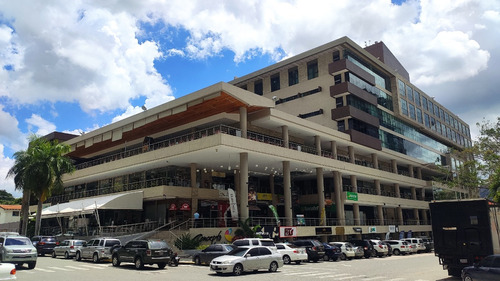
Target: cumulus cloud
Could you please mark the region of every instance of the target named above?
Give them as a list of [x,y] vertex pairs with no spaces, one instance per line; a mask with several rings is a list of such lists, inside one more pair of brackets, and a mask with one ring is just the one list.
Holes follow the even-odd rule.
[[25,120],[28,125],[28,130],[32,133],[38,136],[44,136],[55,131],[56,129],[56,125],[44,119],[40,116],[36,114],[31,114],[33,115],[29,118]]
[[4,155],[4,145],[0,143],[0,189],[6,190],[7,192],[12,193],[14,197],[18,198],[22,196],[22,192],[15,190],[15,185],[13,180],[11,177],[7,178],[6,177],[9,170],[14,164],[14,159],[9,158]]

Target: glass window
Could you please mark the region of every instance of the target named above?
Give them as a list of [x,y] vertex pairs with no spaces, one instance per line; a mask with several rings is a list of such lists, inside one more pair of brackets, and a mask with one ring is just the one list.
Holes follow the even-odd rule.
[[430,128],[430,119],[428,114],[426,113],[424,113],[424,123],[426,127]]
[[440,119],[444,120],[445,116],[444,115],[444,110],[441,108],[439,108],[439,115]]
[[415,107],[413,104],[409,104],[409,108],[410,118],[414,120],[416,120],[416,116]]
[[436,121],[436,131],[440,134],[442,134],[441,127],[441,123],[438,121]]
[[316,60],[312,61],[307,63],[307,68],[308,78],[309,80],[314,78],[318,77],[318,61]]
[[434,107],[433,111],[435,116],[439,118],[439,108],[437,104],[434,104]]
[[334,51],[333,54],[333,60],[334,62],[340,60],[340,52],[338,51]]
[[431,129],[434,131],[436,131],[436,121],[434,117],[431,117]]
[[419,92],[415,91],[414,92],[414,97],[416,105],[420,107],[421,105],[420,95]]
[[432,113],[433,111],[433,106],[434,106],[431,100],[428,100],[428,111]]
[[422,96],[422,106],[424,110],[428,110],[428,102],[426,97],[424,96]]
[[405,86],[404,82],[398,79],[398,89],[399,95],[404,96],[405,96]]
[[422,112],[421,109],[417,108],[416,109],[417,121],[422,124],[423,124]]
[[408,116],[408,109],[407,102],[406,100],[401,98],[400,100],[401,106],[401,113],[404,115]]
[[279,73],[274,75],[270,77],[271,88],[271,92],[276,91],[280,89],[280,78]]
[[337,97],[336,100],[336,108],[338,108],[344,106],[343,103],[343,97]]
[[408,97],[408,100],[412,102],[414,101],[413,98],[413,91],[411,87],[407,85],[406,88],[406,93]]
[[345,121],[343,120],[341,120],[337,122],[338,131],[342,131],[341,132],[345,131]]
[[450,124],[449,114],[447,112],[443,113],[445,114],[445,122],[448,124]]
[[263,95],[263,84],[262,80],[258,80],[254,82],[254,90],[255,94],[262,95]]
[[288,70],[289,86],[291,86],[299,83],[299,76],[298,69],[299,68],[295,67]]
[[339,75],[335,75],[334,78],[334,84],[336,85],[341,83],[341,74],[337,74]]

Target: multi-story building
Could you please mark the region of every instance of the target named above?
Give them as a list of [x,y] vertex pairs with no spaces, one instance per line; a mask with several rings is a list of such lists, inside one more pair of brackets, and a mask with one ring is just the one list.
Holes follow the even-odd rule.
[[[441,175],[439,166],[453,168],[460,163],[449,154],[454,149],[460,150],[471,145],[469,128],[467,124],[410,82],[409,74],[385,45],[381,42],[362,48],[346,37],[331,42],[229,82],[221,82],[133,116],[66,141],[72,148],[69,156],[76,161],[77,171],[64,177],[65,193],[49,199],[53,206],[43,212],[44,216],[76,216],[98,210],[100,226],[149,221],[164,223],[189,220],[196,211],[200,214],[197,225],[208,235],[210,230],[228,226],[235,211],[231,212],[228,189],[235,190],[238,216],[241,221],[251,217],[253,225],[277,225],[272,208],[277,211],[280,226],[296,226],[294,236],[334,235],[338,238],[369,233],[376,235],[399,231],[430,232],[428,205],[436,188],[448,189],[432,180]],[[467,197],[469,192],[464,189],[454,189],[456,196]]]

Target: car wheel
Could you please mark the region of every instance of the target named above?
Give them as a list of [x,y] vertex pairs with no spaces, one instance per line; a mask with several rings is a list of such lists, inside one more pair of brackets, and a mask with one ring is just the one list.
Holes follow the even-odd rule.
[[98,263],[99,262],[99,258],[97,253],[94,253],[93,257],[93,261],[94,263]]
[[167,263],[163,262],[161,263],[156,264],[158,265],[159,269],[164,269],[166,267]]
[[342,253],[340,257],[341,260],[346,260],[347,258],[348,257],[344,254],[346,253]]
[[465,275],[463,279],[465,281],[473,281],[472,277],[470,275],[466,274]]
[[330,258],[326,253],[323,257],[324,262],[325,261],[329,261],[330,259]]
[[36,265],[36,261],[34,262],[29,262],[28,265],[29,270],[30,269],[34,269]]
[[241,275],[243,272],[243,265],[238,263],[238,264],[235,265],[233,269],[233,274],[237,276]]
[[270,272],[276,272],[278,268],[278,266],[277,262],[273,261],[274,262],[271,262],[269,269]]
[[120,266],[120,262],[118,256],[118,254],[117,256],[116,254],[112,256],[112,265],[116,267]]
[[64,255],[65,259],[69,259],[70,257],[68,252],[67,253],[66,251]]
[[291,260],[289,256],[288,255],[284,255],[283,258],[284,265],[285,264],[290,264],[291,262]]
[[77,252],[75,257],[76,261],[81,261],[81,254],[79,251]]
[[312,260],[314,261],[312,262],[317,263],[319,260],[319,258],[316,258]]
[[301,263],[301,262],[302,261],[298,260],[294,262],[297,264],[297,265]]
[[394,249],[393,252],[394,255],[400,255],[401,254],[399,249]]
[[201,260],[199,256],[198,256],[196,257],[195,258],[194,263],[197,265],[201,265]]
[[135,260],[135,263],[134,261],[136,269],[142,269],[144,268],[144,264],[141,258],[139,257],[138,256]]
[[52,258],[56,258],[56,254],[55,251],[53,251],[51,256]]

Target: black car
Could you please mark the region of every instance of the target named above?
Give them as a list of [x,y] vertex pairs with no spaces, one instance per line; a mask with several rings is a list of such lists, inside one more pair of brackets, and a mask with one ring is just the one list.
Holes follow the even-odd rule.
[[462,280],[466,281],[479,280],[500,280],[500,254],[492,255],[486,257],[478,263],[476,263],[472,266],[470,266],[463,268],[461,274]]
[[157,264],[160,269],[163,269],[170,261],[172,254],[172,250],[164,240],[131,240],[123,246],[118,246],[113,249],[112,258],[112,265],[116,267],[119,266],[123,262],[129,262],[135,264],[136,269],[143,269],[145,264],[154,265],[152,264]]
[[328,261],[330,260],[335,261],[339,260],[342,255],[342,253],[341,249],[337,246],[326,243],[322,243],[325,249],[325,254],[323,259],[324,261]]
[[44,256],[46,254],[51,254],[53,251],[54,247],[55,247],[60,244],[59,243],[56,238],[55,236],[33,236],[31,240],[33,244],[33,245],[37,250],[38,255]]
[[364,257],[367,258],[373,257],[377,255],[376,251],[373,247],[369,240],[349,240],[350,243],[356,246],[362,247],[362,248],[364,252]]
[[297,240],[292,242],[292,244],[298,247],[306,248],[306,252],[308,256],[308,261],[311,261],[316,262],[324,258],[325,254],[325,249],[322,243],[317,240]]
[[228,254],[230,252],[234,249],[236,248],[236,246],[228,244],[212,244],[203,250],[193,255],[193,261],[196,265],[209,264],[210,264],[211,260],[217,257]]

